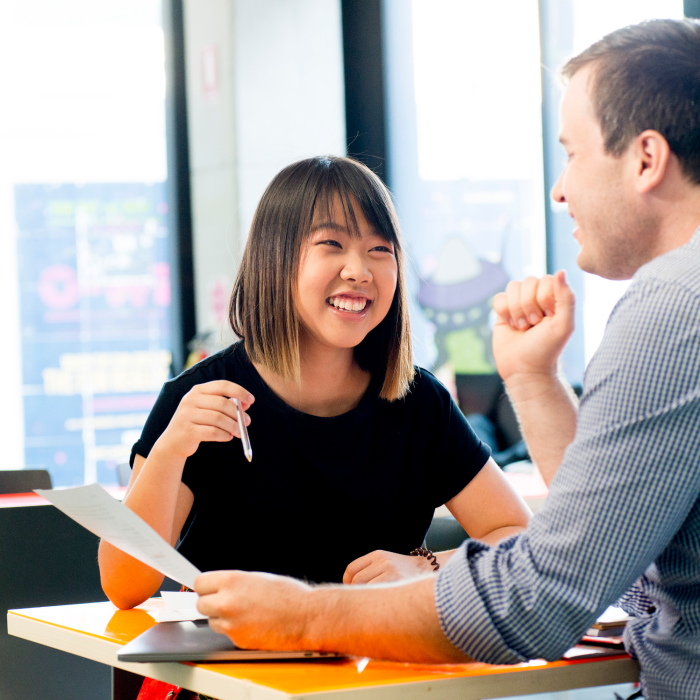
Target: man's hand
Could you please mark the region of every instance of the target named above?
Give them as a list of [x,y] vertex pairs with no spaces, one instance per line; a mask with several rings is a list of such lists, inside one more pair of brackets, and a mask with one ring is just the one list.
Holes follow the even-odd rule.
[[420,663],[462,663],[469,660],[447,640],[440,626],[434,598],[434,576],[427,575],[407,581],[366,586],[330,586],[312,587],[293,579],[268,574],[237,571],[220,571],[201,574],[195,581],[195,590],[200,596],[197,606],[200,612],[209,616],[209,624],[215,631],[226,635],[240,648],[337,652],[353,655]]
[[557,361],[574,329],[574,296],[567,284],[564,272],[559,270],[554,276],[548,275],[540,279],[528,278],[522,282],[510,282],[505,292],[494,297],[494,308],[498,315],[493,334],[493,349],[498,371],[505,383],[517,414],[532,460],[538,467],[545,481],[549,485],[562,461],[565,450],[575,437],[577,417],[577,401],[570,387],[557,374]]
[[408,556],[386,551],[377,550],[355,560],[348,565],[343,577],[343,584],[385,583],[424,575],[433,571],[433,567],[425,557]]
[[305,626],[305,600],[311,590],[309,586],[297,580],[265,573],[254,573],[239,571],[217,571],[201,574],[195,581],[195,590],[199,595],[197,607],[200,612],[208,616],[210,627],[218,633],[227,635],[240,648],[290,650],[302,648]]
[[498,316],[493,333],[493,350],[498,371],[507,386],[523,380],[528,381],[537,376],[554,377],[557,371],[557,360],[573,331],[575,299],[572,291],[567,285],[564,271],[558,271],[555,276],[547,275],[540,279],[530,277],[521,282],[511,281],[504,292],[495,296],[493,306]]

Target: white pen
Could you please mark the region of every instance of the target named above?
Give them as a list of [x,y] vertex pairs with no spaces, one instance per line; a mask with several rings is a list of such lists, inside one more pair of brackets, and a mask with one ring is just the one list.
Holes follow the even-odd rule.
[[253,455],[252,448],[246,426],[240,401],[235,398],[233,400],[236,407],[238,421],[241,433],[241,438],[244,454],[248,461],[252,463],[252,457]]

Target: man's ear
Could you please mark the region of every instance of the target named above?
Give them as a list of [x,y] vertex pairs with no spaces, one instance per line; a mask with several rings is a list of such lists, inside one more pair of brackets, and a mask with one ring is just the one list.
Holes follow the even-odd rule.
[[630,146],[632,161],[634,165],[634,175],[637,191],[641,194],[647,193],[659,185],[664,179],[668,171],[671,153],[667,140],[656,130],[645,130],[636,137]]

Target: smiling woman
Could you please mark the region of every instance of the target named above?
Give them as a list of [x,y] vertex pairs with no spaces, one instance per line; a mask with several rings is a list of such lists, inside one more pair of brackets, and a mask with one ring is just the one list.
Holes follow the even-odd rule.
[[[449,551],[430,557],[409,555],[422,545],[436,507],[445,503],[471,536],[493,543],[524,528],[528,519],[527,507],[512,491],[444,387],[430,373],[412,365],[400,234],[390,195],[379,179],[365,166],[346,158],[318,157],[290,165],[272,180],[258,205],[230,305],[230,322],[241,341],[206,359],[165,385],[132,452],[133,473],[124,501],[201,570],[240,569],[289,575],[316,582],[362,583],[393,580],[433,572],[452,555]],[[159,589],[161,575],[103,542],[99,555],[104,592],[121,608],[134,606]],[[237,440],[241,433],[233,398],[239,399],[256,459],[249,465]]]
[[[349,299],[362,297],[370,300],[366,313],[359,316],[363,323],[356,325],[350,337],[335,340],[355,349],[354,356],[361,369],[384,377],[381,397],[391,399],[403,396],[413,375],[411,340],[398,220],[388,192],[377,176],[361,164],[346,158],[323,157],[295,163],[281,171],[268,186],[256,210],[249,238],[231,298],[230,318],[233,331],[245,340],[250,359],[285,379],[298,381],[300,374],[300,333],[323,333],[318,322],[333,319],[333,310],[326,308],[332,296],[338,297],[333,305],[346,310]],[[341,336],[350,329],[342,325],[343,315],[336,317],[335,331]],[[306,314],[301,324],[299,314]]]

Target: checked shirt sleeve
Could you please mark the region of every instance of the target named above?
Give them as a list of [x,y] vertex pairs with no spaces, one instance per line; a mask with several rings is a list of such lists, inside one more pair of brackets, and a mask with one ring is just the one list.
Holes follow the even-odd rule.
[[636,280],[611,315],[603,343],[587,369],[575,441],[568,447],[544,507],[534,516],[527,531],[491,548],[469,539],[438,574],[435,585],[436,606],[442,629],[451,642],[474,659],[490,663],[512,663],[534,658],[556,659],[577,642],[599,613],[619,599],[656,559],[668,555],[668,567],[678,567],[679,580],[689,573],[682,570],[683,564],[669,552],[700,492],[700,469],[695,468],[700,450],[700,299],[682,285],[647,277]]

